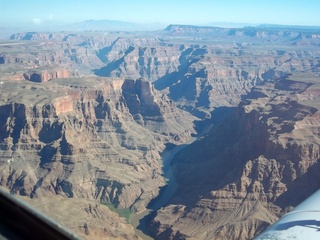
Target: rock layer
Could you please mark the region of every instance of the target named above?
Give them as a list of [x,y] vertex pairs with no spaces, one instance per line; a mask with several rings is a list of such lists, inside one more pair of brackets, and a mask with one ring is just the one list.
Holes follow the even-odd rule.
[[[317,179],[318,165],[318,84],[313,81],[319,73],[319,31],[315,29],[299,29],[272,27],[233,29],[172,25],[163,31],[138,33],[87,32],[83,33],[22,33],[13,35],[10,41],[0,44],[0,155],[1,173],[0,184],[9,188],[11,192],[36,199],[61,196],[72,201],[81,199],[98,202],[85,216],[101,216],[99,202],[107,202],[119,208],[129,208],[134,212],[140,212],[158,193],[159,187],[165,184],[161,171],[160,153],[168,143],[177,144],[184,142],[193,132],[193,122],[203,126],[216,126],[210,134],[178,155],[174,163],[175,174],[180,186],[171,204],[159,211],[152,225],[152,231],[159,238],[187,238],[202,239],[221,238],[234,239],[252,237],[318,186],[311,178]],[[109,236],[135,238],[126,227],[118,226],[124,234],[107,229]],[[82,226],[79,231],[102,232],[102,227]],[[295,75],[290,81],[282,77],[298,72],[310,73],[311,77]],[[306,190],[298,195],[294,194],[295,187]],[[191,113],[178,110],[176,106]],[[229,115],[243,101],[234,113]],[[244,99],[254,86],[254,90]]]
[[319,102],[320,91],[319,78],[313,75],[303,74],[282,78],[253,89],[246,99],[232,115],[205,137],[184,150],[175,157],[173,165],[176,178],[180,186],[174,197],[168,205],[157,212],[152,224],[151,230],[157,238],[230,239],[243,239],[252,238],[276,220],[279,216],[311,194],[320,187],[318,174],[319,166],[318,161],[320,152],[319,137]]
[[165,148],[165,144],[170,142],[176,144],[190,137],[193,132],[193,116],[176,108],[173,102],[165,96],[154,90],[151,84],[142,80],[115,80],[95,78],[84,78],[82,79],[56,79],[39,84],[25,81],[18,84],[6,81],[1,87],[0,116],[0,143],[1,173],[0,184],[9,189],[11,193],[32,198],[54,197],[58,195],[66,198],[93,199],[99,203],[109,203],[121,209],[130,208],[132,212],[138,212],[144,209],[151,199],[157,196],[160,186],[164,185],[164,180],[161,174],[160,152]]
[[[38,65],[44,67],[49,65],[68,66],[72,69],[71,76],[79,74],[87,74],[91,71],[100,76],[137,79],[141,77],[154,83],[156,89],[164,91],[182,108],[201,118],[210,118],[213,110],[222,106],[237,106],[241,99],[241,95],[247,94],[252,87],[263,82],[292,72],[307,71],[313,72],[317,69],[319,50],[315,47],[319,45],[318,30],[290,29],[261,27],[257,28],[229,29],[206,27],[172,25],[160,32],[141,35],[137,34],[107,34],[102,33],[72,34],[66,33],[56,34],[34,33],[14,34],[11,39],[29,39],[34,44],[30,46],[20,45],[21,50],[29,49],[38,53],[34,55],[19,52],[15,54],[0,54],[0,61],[7,64],[26,63],[31,67]],[[47,41],[39,46],[37,41]],[[27,74],[25,70],[19,76]]]

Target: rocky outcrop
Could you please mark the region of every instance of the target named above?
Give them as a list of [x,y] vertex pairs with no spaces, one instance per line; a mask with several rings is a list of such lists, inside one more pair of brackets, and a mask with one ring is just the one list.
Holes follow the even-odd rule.
[[[26,79],[34,79],[38,82],[40,78],[47,79],[58,77],[76,77],[79,75],[84,74],[88,75],[93,67],[102,67],[102,63],[97,54],[99,49],[107,46],[112,43],[113,39],[112,37],[103,40],[101,36],[90,40],[90,37],[77,36],[70,34],[53,34],[52,39],[47,40],[43,39],[35,40],[40,33],[32,33],[32,38],[27,41],[20,41],[17,45],[17,41],[7,42],[1,46],[0,63],[2,75],[1,74],[1,79],[11,79],[15,76],[19,75],[21,80]],[[66,74],[68,70],[70,74]]]
[[13,40],[54,40],[52,39],[56,40],[60,38],[62,38],[66,35],[63,33],[46,33],[30,32],[27,32],[23,33],[17,33],[10,36],[10,39]]
[[[169,205],[159,210],[152,226],[152,232],[160,238],[197,238],[201,239],[222,238],[250,238],[272,222],[285,211],[310,193],[317,185],[310,185],[311,179],[317,179],[318,142],[316,133],[318,129],[317,102],[319,93],[317,84],[311,80],[319,73],[319,41],[317,30],[298,31],[290,29],[256,28],[233,29],[187,26],[169,26],[166,30],[153,33],[115,33],[97,32],[75,33],[34,33],[14,34],[11,41],[1,43],[0,66],[0,141],[1,173],[0,184],[10,189],[12,193],[35,198],[63,196],[72,199],[87,199],[111,204],[119,208],[129,208],[134,212],[140,212],[158,193],[159,187],[165,184],[161,170],[160,152],[167,146],[184,142],[193,132],[193,122],[199,126],[214,123],[216,127],[204,138],[177,155],[173,165],[176,177],[180,187]],[[291,81],[283,79],[288,73],[307,72],[312,76],[297,76]],[[101,233],[101,229],[82,226],[80,231],[95,231]],[[298,187],[306,191],[296,197],[293,189]],[[125,238],[130,235],[122,235],[118,232],[115,236]],[[233,115],[228,115],[241,103]],[[272,41],[272,47],[264,45]],[[275,84],[273,79],[282,79]]]
[[[181,108],[190,112],[200,118],[210,118],[213,110],[221,106],[237,106],[241,99],[241,95],[247,94],[252,87],[265,81],[296,71],[314,71],[318,63],[312,56],[316,56],[320,53],[316,50],[303,50],[292,45],[285,50],[269,50],[267,55],[265,51],[256,51],[250,39],[237,39],[238,43],[223,39],[224,43],[207,42],[200,44],[171,43],[160,39],[117,39],[103,55],[106,66],[94,71],[98,76],[144,78],[153,82],[156,89],[166,92],[177,104]],[[206,28],[197,29],[197,35],[207,31]],[[257,38],[255,44],[260,45],[263,50],[263,43]],[[213,31],[225,31],[225,29],[213,28]]]
[[54,70],[55,69],[48,71],[49,70],[45,70],[40,72],[36,72],[32,71],[24,74],[24,78],[27,80],[34,82],[46,82],[54,78],[69,78],[71,75],[70,71],[65,69],[58,69]]
[[74,110],[73,106],[73,102],[71,98],[68,96],[64,96],[66,97],[58,97],[54,99],[53,98],[52,105],[53,107],[57,116],[60,116],[58,115],[63,114],[71,112]]
[[235,40],[241,42],[241,41],[254,42],[263,42],[267,43],[272,41],[274,43],[276,42],[281,43],[285,42],[286,44],[309,45],[318,46],[320,41],[316,40],[319,34],[319,29],[315,28],[274,25],[262,25],[255,27],[233,28],[225,28],[205,26],[181,25],[170,25],[163,31],[166,35],[178,37],[209,37],[217,39],[224,41],[230,41]]
[[[162,31],[147,36],[143,35],[92,33],[83,34],[67,33],[54,34],[44,33],[28,33],[16,34],[11,37],[16,40],[29,39],[16,46],[20,51],[8,54],[4,50],[0,57],[5,65],[26,65],[28,70],[24,69],[17,71],[13,77],[11,71],[1,76],[2,79],[33,79],[37,81],[52,78],[50,70],[46,73],[48,66],[53,66],[58,69],[64,68],[69,70],[71,76],[85,75],[93,73],[99,76],[136,79],[143,78],[154,83],[155,88],[169,95],[176,103],[178,107],[188,111],[194,115],[203,119],[211,119],[212,111],[221,106],[235,107],[239,104],[242,95],[247,94],[252,87],[263,82],[292,72],[307,71],[313,72],[317,70],[319,50],[312,46],[319,44],[318,32],[314,29],[311,30],[262,26],[257,28],[230,29],[176,25],[172,25]],[[271,41],[278,44],[274,49],[266,49],[265,44]]]
[[161,171],[160,154],[169,142],[176,144],[189,138],[194,131],[192,121],[196,120],[191,115],[176,108],[173,102],[165,96],[153,89],[151,84],[142,80],[115,80],[96,78],[68,79],[60,79],[56,78],[38,85],[29,81],[19,82],[19,86],[12,82],[6,82],[2,85],[0,109],[0,137],[1,173],[0,184],[10,189],[11,193],[32,198],[53,197],[57,195],[67,198],[93,199],[103,203],[108,203],[122,209],[130,208],[132,212],[140,212],[158,193],[159,189],[164,183]]
[[184,238],[207,239],[241,239],[252,238],[272,223],[282,214],[292,207],[296,205],[319,188],[318,165],[320,151],[319,138],[319,123],[318,104],[320,89],[317,76],[295,75],[277,80],[255,88],[240,105],[233,115],[222,123],[204,138],[177,154],[173,163],[176,178],[180,186],[174,197],[166,207],[159,210],[151,226],[151,230],[157,238],[168,237],[177,238],[178,234]]
[[158,39],[132,38],[134,39],[117,39],[102,56],[107,66],[95,70],[95,74],[102,76],[110,76],[121,77],[138,78],[142,77],[150,81],[154,81],[177,70],[179,63],[179,58],[181,53],[179,45],[164,46]]

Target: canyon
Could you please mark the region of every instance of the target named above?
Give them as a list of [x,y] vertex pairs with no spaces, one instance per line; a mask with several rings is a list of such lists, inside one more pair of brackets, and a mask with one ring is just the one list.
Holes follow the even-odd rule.
[[[175,147],[184,146],[172,157],[171,166],[178,187],[168,202],[147,217],[145,233],[157,239],[251,239],[318,188],[319,126],[320,30],[312,29],[253,27],[237,29],[170,25],[166,29],[152,32],[96,32],[18,33],[0,43],[0,160],[1,172],[0,185],[41,211],[48,214],[86,239],[140,239],[128,221],[118,216],[119,210],[127,210],[133,214],[141,213],[155,201],[167,183],[162,168],[162,155]],[[79,219],[67,218],[69,213],[79,215]],[[191,144],[188,140],[199,137]]]
[[150,231],[159,239],[181,238],[204,239],[251,239],[286,212],[309,196],[319,188],[318,174],[319,144],[319,76],[300,74],[281,78],[254,88],[240,104],[234,112],[204,137],[181,151],[174,158],[172,165],[179,188],[167,205],[158,211],[152,222]]

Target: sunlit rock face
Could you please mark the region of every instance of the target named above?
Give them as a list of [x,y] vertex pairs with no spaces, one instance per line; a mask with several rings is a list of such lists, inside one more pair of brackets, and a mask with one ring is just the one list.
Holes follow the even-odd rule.
[[[258,28],[230,29],[176,25],[170,25],[165,30],[148,35],[138,34],[121,34],[89,33],[85,34],[55,33],[22,33],[12,35],[12,39],[32,43],[19,46],[19,51],[0,54],[0,61],[7,64],[22,63],[32,69],[36,67],[41,69],[36,71],[28,70],[17,71],[14,75],[6,73],[6,78],[17,79],[31,79],[35,81],[46,81],[54,77],[77,76],[92,72],[98,76],[115,77],[135,79],[143,78],[154,83],[155,88],[163,91],[175,101],[178,107],[184,109],[201,118],[210,118],[213,110],[218,107],[227,106],[237,106],[241,100],[241,96],[248,93],[252,87],[265,81],[283,76],[288,73],[303,71],[313,72],[319,63],[318,56],[319,35],[316,30],[308,31],[293,29],[278,29]],[[63,71],[59,74],[47,69],[47,66],[68,69],[69,73]],[[32,55],[27,51],[33,51]]]
[[173,167],[180,187],[174,197],[166,207],[159,210],[151,225],[151,231],[160,238],[180,236],[202,239],[239,239],[252,238],[272,223],[282,214],[303,200],[319,188],[319,166],[318,161],[320,152],[319,135],[319,108],[318,103],[320,96],[319,78],[314,75],[302,74],[281,78],[253,89],[232,115],[202,139],[186,148],[175,157]]
[[[4,156],[16,158],[12,163],[14,167],[7,165],[2,175],[2,183],[10,188],[13,193],[34,197],[41,196],[48,196],[59,193],[68,197],[82,197],[99,199],[102,201],[111,202],[122,208],[132,207],[139,212],[157,193],[158,189],[163,183],[159,161],[159,154],[163,149],[165,143],[172,141],[182,141],[188,138],[193,131],[192,117],[187,113],[181,111],[167,98],[154,90],[151,84],[142,80],[117,80],[115,84],[110,80],[78,79],[72,82],[57,79],[45,85],[33,85],[29,83],[21,84],[19,91],[14,95],[8,92],[2,94],[3,100],[1,107],[1,149]],[[24,167],[25,161],[30,162],[30,169]],[[85,88],[78,85],[77,80],[82,84],[89,84]],[[7,90],[14,86],[6,82]],[[120,90],[118,84],[122,84]]]
[[[115,33],[97,32],[75,33],[23,33],[12,35],[12,41],[0,45],[0,143],[1,171],[0,184],[15,194],[36,199],[62,199],[81,203],[80,215],[90,219],[87,226],[81,223],[78,232],[87,236],[97,235],[118,238],[137,239],[131,227],[101,206],[99,202],[107,202],[119,208],[129,208],[134,212],[142,211],[165,183],[162,175],[160,154],[167,145],[185,143],[194,132],[195,123],[198,130],[214,127],[211,132],[176,156],[172,166],[179,185],[177,192],[166,207],[158,211],[149,229],[156,238],[234,239],[251,238],[317,188],[319,148],[318,140],[319,118],[318,114],[319,38],[316,30],[229,29],[172,25],[164,30],[151,33]],[[102,219],[107,213],[110,218],[96,222],[91,219]],[[56,205],[56,217],[62,217]],[[302,189],[299,195],[294,193],[297,188]],[[288,76],[300,72],[309,74]],[[74,224],[63,220],[70,228]],[[49,200],[42,207],[52,204]],[[115,227],[110,223],[120,223]]]
[[71,75],[70,71],[61,69],[58,69],[50,71],[45,70],[41,72],[32,72],[26,73],[24,74],[24,78],[33,82],[46,82],[54,78],[67,78],[71,77]]

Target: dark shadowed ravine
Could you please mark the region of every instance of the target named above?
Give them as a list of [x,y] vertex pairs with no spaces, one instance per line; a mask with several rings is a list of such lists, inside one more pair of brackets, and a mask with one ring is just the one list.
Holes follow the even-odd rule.
[[174,194],[178,186],[171,167],[171,162],[176,153],[180,152],[184,148],[191,144],[200,137],[209,132],[212,127],[212,125],[206,127],[198,137],[191,137],[188,141],[173,148],[167,151],[163,152],[162,156],[163,166],[163,175],[166,180],[167,184],[156,199],[143,211],[139,213],[131,215],[130,222],[138,236],[145,240],[149,240],[154,239],[148,235],[148,231],[146,223],[148,216],[155,212],[165,205],[171,198]]

